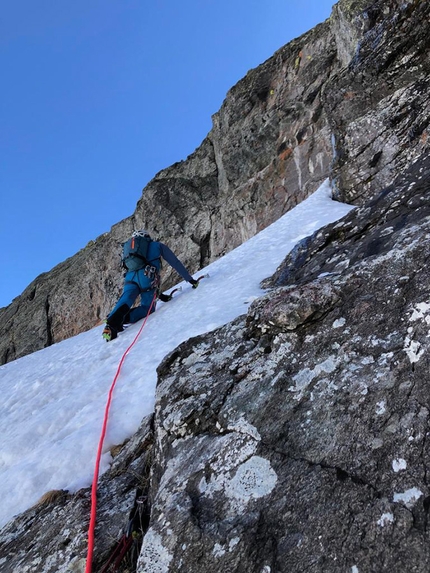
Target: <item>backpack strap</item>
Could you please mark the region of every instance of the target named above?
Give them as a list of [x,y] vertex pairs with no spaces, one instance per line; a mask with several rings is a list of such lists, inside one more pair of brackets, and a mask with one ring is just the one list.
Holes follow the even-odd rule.
[[144,265],[150,265],[149,261],[144,257],[144,256],[137,253],[131,253],[127,256],[137,258],[141,260],[146,264]]

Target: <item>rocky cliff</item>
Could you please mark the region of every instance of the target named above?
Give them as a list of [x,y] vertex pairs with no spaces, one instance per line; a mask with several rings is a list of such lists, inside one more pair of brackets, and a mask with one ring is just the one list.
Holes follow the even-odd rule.
[[[117,224],[73,257],[38,278],[6,308],[0,309],[0,363],[4,363],[88,329],[104,319],[120,292],[122,277],[119,264],[120,245],[134,228],[144,226],[173,247],[191,271],[195,271],[241,243],[272,222],[316,189],[319,183],[332,173],[339,198],[357,202],[369,196],[382,185],[389,184],[397,173],[425,148],[428,107],[426,72],[428,68],[427,35],[421,24],[426,18],[426,2],[395,2],[376,3],[364,10],[369,2],[341,0],[335,7],[330,19],[282,48],[230,90],[220,110],[213,116],[213,129],[191,157],[158,173],[144,190],[133,215]],[[164,287],[170,286],[175,279],[168,271],[164,278]]]
[[152,511],[139,562],[138,572],[169,571],[326,572],[428,571],[430,564],[428,521],[430,452],[427,439],[430,427],[429,375],[428,370],[430,307],[428,258],[430,254],[430,160],[426,157],[416,163],[373,201],[303,242],[270,280],[271,291],[252,305],[247,315],[211,334],[188,341],[166,358],[159,368],[151,494]]
[[[122,276],[119,263],[120,243],[126,240],[133,228],[144,227],[171,246],[191,271],[195,271],[241,243],[269,224],[308,195],[328,176],[332,153],[328,121],[322,108],[320,92],[340,63],[337,57],[335,35],[327,22],[283,48],[263,65],[252,71],[229,92],[221,109],[213,118],[213,128],[197,150],[187,159],[160,172],[145,188],[132,216],[114,226],[110,232],[98,238],[75,256],[35,280],[9,307],[0,310],[0,362],[4,363],[92,327],[105,317],[120,292]],[[163,286],[168,287],[176,279],[166,272]]]
[[[344,201],[361,204],[383,187],[390,184],[396,175],[407,167],[416,156],[428,151],[428,131],[430,112],[430,96],[428,88],[429,54],[429,37],[427,27],[429,13],[428,2],[422,0],[396,1],[365,3],[367,8],[359,18],[353,21],[361,27],[363,34],[350,52],[354,56],[345,67],[332,78],[325,92],[324,107],[329,118],[335,152],[332,177],[338,189],[338,197]],[[334,11],[341,9],[344,4],[340,3]],[[356,27],[351,33],[357,38]]]
[[[322,175],[331,172],[338,196],[359,205],[347,217],[303,240],[265,283],[267,294],[253,303],[247,314],[220,329],[183,343],[159,365],[156,410],[119,454],[101,483],[100,516],[96,533],[95,570],[100,572],[121,539],[121,525],[131,523],[133,546],[116,570],[143,573],[203,572],[310,573],[428,572],[430,565],[428,517],[430,498],[428,478],[430,416],[428,358],[430,347],[430,278],[427,264],[430,254],[430,160],[428,156],[429,1],[342,2],[334,7],[331,19],[282,49],[230,91],[207,139],[191,158],[160,173],[146,188],[133,217],[115,228],[75,259],[78,266],[95,259],[102,247],[113,254],[115,242],[136,223],[148,225],[147,206],[153,206],[156,233],[164,233],[167,223],[186,263],[198,258],[201,265],[255,232],[309,193]],[[5,573],[84,572],[89,494],[87,489],[71,495],[63,491],[9,523],[0,533],[0,564]],[[100,283],[93,295],[103,313],[107,289]],[[61,271],[72,273],[72,258]],[[234,220],[237,234],[228,229]]]

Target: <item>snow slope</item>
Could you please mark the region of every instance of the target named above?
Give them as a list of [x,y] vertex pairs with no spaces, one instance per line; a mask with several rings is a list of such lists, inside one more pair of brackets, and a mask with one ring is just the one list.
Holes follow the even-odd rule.
[[[0,455],[0,526],[35,503],[47,490],[66,489],[72,492],[91,484],[96,454],[108,392],[121,357],[136,335],[142,324],[138,323],[130,327],[115,340],[107,344],[101,337],[102,326],[0,367],[0,390],[2,398],[0,421],[1,448]],[[186,339],[214,329],[245,313],[250,303],[264,292],[259,287],[260,281],[273,273],[286,255],[298,241],[323,226],[344,216],[352,207],[331,200],[329,184],[325,182],[314,194],[265,230],[202,271],[210,274],[195,291],[186,283],[182,291],[168,304],[159,303],[155,314],[150,316],[138,341],[126,358],[114,392],[100,473],[109,468],[111,446],[122,442],[136,431],[143,417],[154,410],[156,368],[164,356]]]

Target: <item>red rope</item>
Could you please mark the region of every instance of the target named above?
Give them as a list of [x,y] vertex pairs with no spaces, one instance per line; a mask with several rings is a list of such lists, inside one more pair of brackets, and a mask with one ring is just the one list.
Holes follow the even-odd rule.
[[155,303],[156,299],[156,290],[150,306],[150,307],[141,327],[134,339],[124,353],[120,361],[114,378],[110,388],[106,405],[101,435],[99,442],[95,465],[91,496],[91,505],[90,522],[88,534],[88,544],[86,568],[85,573],[91,573],[92,569],[92,560],[93,556],[96,518],[97,496],[97,486],[102,450],[106,432],[110,406],[112,399],[113,391],[120,373],[123,364],[127,355],[137,341],[143,329]]

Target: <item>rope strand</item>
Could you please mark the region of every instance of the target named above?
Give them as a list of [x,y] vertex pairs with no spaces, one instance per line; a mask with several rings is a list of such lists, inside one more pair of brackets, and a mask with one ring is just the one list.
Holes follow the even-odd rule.
[[104,416],[101,434],[97,452],[91,494],[91,506],[90,521],[88,533],[88,545],[86,567],[85,573],[91,573],[92,569],[92,563],[94,547],[97,501],[97,486],[103,445],[106,433],[110,407],[115,386],[125,359],[128,354],[137,341],[155,304],[156,298],[156,290],[147,314],[137,334],[132,342],[123,354],[118,366],[117,370],[109,391]]

